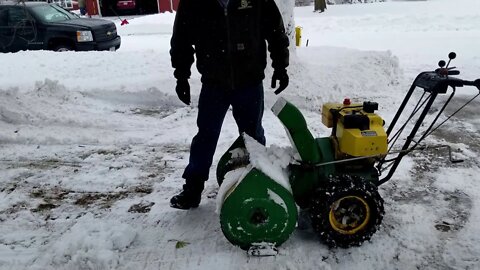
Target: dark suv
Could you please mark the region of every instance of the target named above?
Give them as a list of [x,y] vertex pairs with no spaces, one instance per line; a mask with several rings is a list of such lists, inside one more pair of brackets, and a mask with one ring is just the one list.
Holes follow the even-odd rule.
[[75,14],[69,12],[55,4],[51,4],[44,2],[0,2],[0,52],[15,52],[21,50],[49,50],[60,51],[73,50],[77,51],[98,50],[116,50],[120,47],[121,39],[118,35],[115,24],[113,22],[101,19],[81,18]]

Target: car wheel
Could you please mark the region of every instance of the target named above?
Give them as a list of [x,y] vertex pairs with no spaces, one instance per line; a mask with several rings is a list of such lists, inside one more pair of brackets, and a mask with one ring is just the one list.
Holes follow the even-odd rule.
[[57,52],[62,52],[71,51],[73,50],[71,46],[64,44],[59,45],[55,46],[53,50]]

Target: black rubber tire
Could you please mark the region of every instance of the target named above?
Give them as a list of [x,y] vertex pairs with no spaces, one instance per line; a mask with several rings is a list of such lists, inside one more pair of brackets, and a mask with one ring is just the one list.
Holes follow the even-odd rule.
[[[377,230],[382,222],[384,211],[383,200],[378,192],[377,186],[361,177],[348,175],[341,175],[332,177],[327,187],[317,189],[311,199],[309,211],[313,229],[317,232],[321,240],[331,247],[336,247],[347,248],[353,246],[360,246],[364,241],[368,241]],[[336,211],[343,200],[351,200],[360,202],[360,207],[354,204],[353,208],[366,216],[361,215],[362,223],[358,227],[350,230],[351,231],[339,229],[334,223]],[[334,217],[331,221],[330,217]],[[365,214],[367,211],[369,215]],[[363,206],[363,212],[361,211]],[[336,223],[342,226],[342,224]]]
[[73,51],[73,50],[72,46],[71,46],[67,44],[57,44],[59,45],[55,45],[53,48],[54,51],[58,52]]

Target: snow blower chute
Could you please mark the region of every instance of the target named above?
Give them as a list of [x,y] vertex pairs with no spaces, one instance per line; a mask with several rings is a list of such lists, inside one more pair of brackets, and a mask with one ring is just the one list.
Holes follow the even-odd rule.
[[[298,219],[297,204],[308,216],[313,228],[325,243],[333,247],[347,247],[360,245],[374,234],[382,221],[384,213],[383,200],[378,192],[378,187],[390,179],[403,157],[412,151],[427,149],[420,144],[429,135],[479,95],[478,94],[439,124],[438,120],[453,97],[457,87],[474,86],[480,90],[480,79],[469,81],[451,77],[460,73],[446,65],[445,61],[439,61],[440,68],[434,71],[419,73],[386,131],[384,127],[384,120],[377,114],[378,104],[374,102],[352,104],[347,99],[342,103],[325,103],[322,109],[322,123],[332,129],[331,136],[315,139],[308,129],[304,117],[294,105],[281,97],[271,109],[285,127],[293,148],[294,153],[286,166],[281,157],[275,155],[246,135],[239,137],[221,158],[217,167],[217,178],[220,188],[218,200],[221,226],[223,233],[230,242],[245,249],[266,244],[275,247],[286,241],[294,229]],[[397,123],[406,109],[416,88],[423,90],[418,101],[404,123],[397,127]],[[449,92],[452,88],[449,98],[441,102],[439,110],[430,110],[438,96]],[[405,139],[398,139],[406,129],[410,132]],[[450,53],[450,61],[457,55]],[[404,145],[396,148],[398,142]]]

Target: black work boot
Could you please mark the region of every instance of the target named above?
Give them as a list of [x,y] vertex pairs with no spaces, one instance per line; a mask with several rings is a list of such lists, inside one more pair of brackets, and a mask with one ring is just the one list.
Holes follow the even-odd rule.
[[199,206],[201,200],[201,196],[204,186],[204,182],[192,184],[189,184],[187,180],[187,184],[183,185],[183,191],[177,195],[173,196],[170,201],[170,207],[174,208],[186,210],[191,208],[195,208]]

